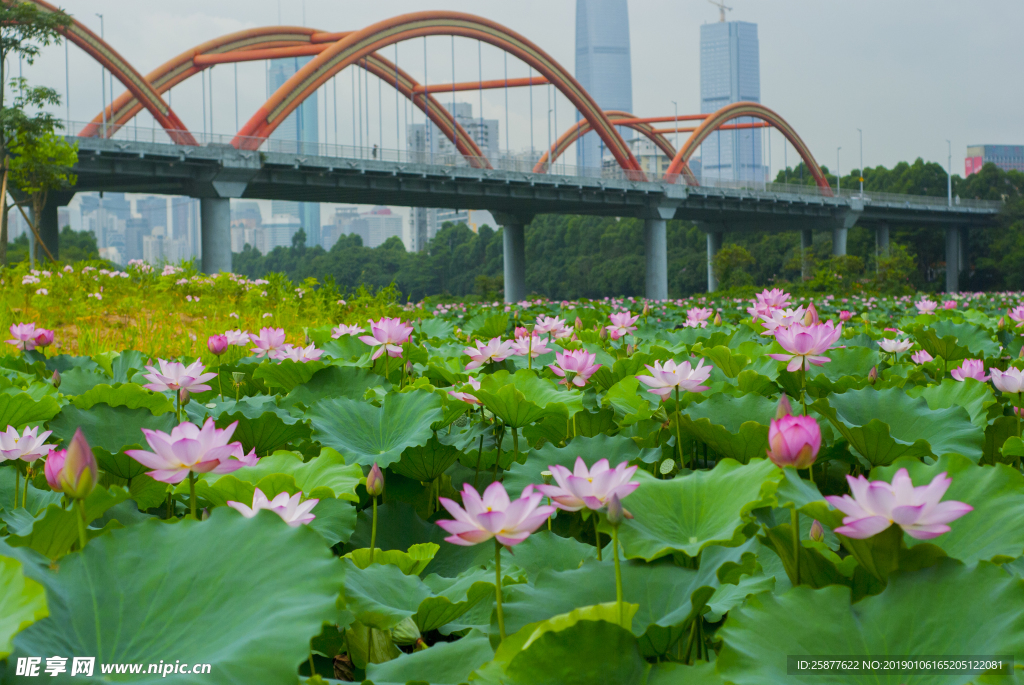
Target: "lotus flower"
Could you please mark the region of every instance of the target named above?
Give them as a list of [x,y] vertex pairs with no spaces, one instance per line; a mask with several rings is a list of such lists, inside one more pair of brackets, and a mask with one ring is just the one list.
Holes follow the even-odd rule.
[[412,326],[404,323],[398,318],[391,318],[383,317],[375,323],[370,319],[371,335],[361,336],[359,339],[366,344],[376,348],[371,356],[374,361],[386,352],[391,357],[402,357],[402,344],[408,340],[413,330]]
[[776,328],[776,340],[790,354],[769,354],[771,358],[781,361],[788,361],[787,371],[794,372],[800,369],[809,370],[812,364],[820,366],[832,360],[822,355],[842,336],[842,324],[836,326],[831,322],[822,323],[809,326],[794,324],[787,328]]
[[280,348],[285,344],[286,335],[282,328],[262,328],[258,336],[253,334],[249,334],[250,340],[255,347],[251,350],[256,357],[263,357]]
[[817,422],[811,417],[786,414],[777,419],[772,419],[770,423],[768,457],[773,463],[782,468],[807,469],[814,463],[821,446],[821,433]]
[[884,338],[879,341],[879,347],[888,354],[899,354],[908,351],[913,346],[913,342],[909,340],[891,339]]
[[965,359],[959,367],[952,370],[951,375],[954,379],[961,382],[968,378],[973,378],[981,382],[985,382],[989,380],[990,376],[985,374],[984,361],[975,359]]
[[841,310],[839,313],[839,318],[841,322],[845,322],[851,320],[853,317],[853,313],[847,310]]
[[290,497],[287,491],[275,495],[274,500],[269,500],[259,488],[255,488],[253,498],[252,507],[235,501],[226,501],[227,505],[238,511],[246,518],[253,518],[259,510],[269,510],[279,515],[289,526],[294,527],[309,523],[316,518],[310,511],[318,504],[319,499],[311,499],[301,502],[302,493],[298,492]]
[[[468,403],[477,405],[481,404],[480,400],[468,392],[449,390],[448,394],[454,398]],[[467,382],[474,390],[479,390],[481,385],[480,381],[470,375]]]
[[1008,310],[1007,315],[1008,317],[1017,323],[1017,328],[1024,326],[1024,305],[1019,305],[1012,310]]
[[957,309],[958,303],[954,300],[948,300],[943,303],[943,309],[948,310]]
[[[62,452],[62,460],[59,471],[55,471],[55,480],[59,487],[55,488],[74,500],[83,500],[94,490],[98,481],[98,466],[90,447],[79,427],[75,432],[67,450]],[[53,483],[48,474],[47,481]]]
[[522,542],[533,532],[555,511],[555,507],[541,504],[544,495],[534,491],[533,486],[527,486],[518,500],[511,501],[501,482],[493,482],[484,492],[482,497],[469,483],[463,485],[462,497],[464,509],[450,499],[442,497],[438,500],[455,519],[436,522],[450,534],[445,541],[462,546],[471,546],[495,538],[503,545],[511,547]]
[[550,465],[549,469],[556,484],[535,486],[539,491],[548,496],[557,508],[567,511],[574,512],[584,508],[599,510],[605,506],[614,494],[621,500],[633,492],[640,484],[630,480],[637,470],[638,466],[629,466],[624,461],[611,470],[607,459],[601,459],[589,470],[581,457],[577,457],[572,473],[562,465]]
[[354,336],[366,333],[364,328],[354,325],[346,325],[342,324],[332,329],[331,337],[337,339],[343,336]]
[[864,539],[875,535],[885,530],[895,523],[911,536],[917,539],[932,539],[950,530],[948,523],[959,518],[973,510],[973,506],[957,501],[939,502],[951,483],[945,472],[936,476],[929,485],[914,487],[905,467],[900,468],[894,476],[891,485],[883,481],[868,481],[863,475],[857,478],[847,477],[852,495],[824,497],[828,502],[844,513],[843,526],[836,528],[834,532],[856,539]]
[[567,387],[571,384],[577,387],[584,387],[589,378],[602,365],[595,363],[596,354],[587,352],[583,350],[573,350],[556,353],[556,362],[548,366],[553,373],[563,379],[560,383]]
[[767,319],[770,318],[774,310],[785,308],[791,295],[777,288],[770,291],[766,289],[755,296],[755,300],[751,303],[754,305],[746,310],[755,320],[759,318]]
[[270,358],[277,360],[290,360],[304,363],[319,360],[325,351],[316,348],[315,344],[312,344],[307,347],[295,346],[286,343],[280,348],[270,353]]
[[67,450],[61,450],[57,451],[51,450],[47,456],[44,466],[44,472],[46,479],[52,490],[58,492],[62,492],[62,488],[59,480],[60,474],[63,469],[66,460]]
[[199,473],[210,472],[220,474],[233,472],[245,466],[254,466],[257,460],[254,450],[244,455],[241,442],[228,443],[237,425],[237,421],[222,429],[216,429],[213,418],[208,418],[201,428],[191,423],[185,422],[174,428],[170,434],[143,428],[142,432],[153,451],[129,450],[125,453],[151,470],[148,475],[158,481],[169,483],[180,483],[190,472]]
[[705,366],[703,358],[698,361],[697,367],[691,367],[690,361],[684,361],[681,365],[677,365],[673,360],[666,360],[663,365],[656,360],[654,366],[646,365],[647,369],[651,372],[652,376],[642,375],[635,376],[639,381],[648,387],[648,392],[658,395],[664,400],[677,388],[682,391],[699,392],[709,389],[703,383],[707,381],[713,368],[711,365]]
[[152,373],[143,376],[151,382],[143,386],[146,388],[158,392],[168,391],[177,392],[184,390],[193,393],[207,391],[212,388],[204,383],[218,375],[214,373],[204,373],[205,368],[200,359],[187,366],[177,362],[170,362],[158,359],[159,371],[153,366],[144,367]]
[[773,310],[766,315],[761,317],[763,320],[762,326],[766,329],[763,335],[773,335],[781,328],[787,328],[792,325],[797,324],[802,324],[805,316],[805,311],[803,307],[798,307],[795,309],[779,309]]
[[562,319],[558,317],[549,317],[541,315],[537,317],[534,329],[534,334],[555,334],[556,338],[560,336],[556,335],[566,329],[566,322]]
[[1024,392],[1024,372],[1014,367],[1009,367],[1006,371],[1002,371],[997,368],[990,368],[991,381],[994,387],[1004,393],[1010,393],[1014,394]]
[[384,476],[378,464],[375,462],[368,473],[365,486],[368,495],[372,497],[380,496],[383,492],[384,488]]
[[12,324],[9,329],[12,339],[5,341],[9,344],[13,345],[17,348],[23,350],[31,350],[35,349],[37,332],[34,323],[19,323],[17,324]]
[[229,330],[224,333],[229,345],[243,347],[247,345],[251,342],[251,335],[247,331],[237,330]]
[[938,306],[936,302],[924,298],[914,304],[920,314],[924,315],[927,314],[933,314]]
[[219,356],[225,352],[229,345],[228,339],[226,335],[220,334],[218,335],[213,335],[208,338],[208,348],[211,353],[217,356]]
[[31,462],[48,454],[56,445],[42,443],[51,435],[51,431],[46,431],[39,435],[39,427],[26,427],[21,434],[13,426],[8,425],[6,431],[0,434],[0,461],[21,459],[26,462]]
[[687,325],[698,324],[705,322],[710,319],[713,313],[711,309],[703,307],[695,308],[688,309],[687,314]]
[[34,342],[36,347],[45,348],[54,342],[54,333],[52,330],[37,328]]
[[632,315],[628,312],[620,312],[611,314],[609,318],[612,324],[604,327],[608,332],[611,339],[616,340],[637,330],[635,324],[639,318],[639,315]]
[[503,361],[513,354],[513,341],[502,341],[500,337],[494,337],[486,345],[480,341],[475,342],[476,347],[468,347],[464,349],[464,354],[468,355],[471,360],[466,366],[466,370],[471,370],[488,363],[497,363]]
[[920,350],[911,355],[911,360],[918,364],[923,364],[930,361],[934,359],[926,350]]

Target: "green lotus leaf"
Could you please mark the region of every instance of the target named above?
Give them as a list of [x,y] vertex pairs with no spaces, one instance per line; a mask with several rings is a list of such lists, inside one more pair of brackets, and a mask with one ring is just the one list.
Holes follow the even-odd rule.
[[881,359],[877,349],[855,346],[846,346],[848,347],[831,349],[825,354],[832,360],[819,367],[815,365],[808,373],[808,383],[813,378],[823,375],[829,380],[834,382],[844,377],[851,377],[855,378],[866,377],[871,368],[878,366]]
[[408,447],[402,452],[400,461],[391,465],[392,470],[408,478],[423,482],[430,482],[442,475],[448,468],[458,460],[461,453],[455,446],[441,443],[435,435],[425,445]]
[[404,574],[419,576],[425,569],[441,547],[434,543],[423,543],[410,546],[408,551],[376,549],[371,562],[371,550],[367,548],[356,549],[343,557],[349,559],[359,568],[365,570],[373,564],[392,565],[397,566]]
[[513,375],[504,370],[484,376],[481,381],[481,389],[468,391],[480,400],[485,407],[510,427],[521,428],[550,415],[562,416],[567,418],[570,412],[579,411],[582,407],[579,393],[558,390],[552,382],[538,377],[534,371],[522,368]]
[[344,397],[357,400],[362,399],[367,389],[380,385],[385,382],[368,368],[328,366],[314,373],[307,382],[293,388],[282,402],[283,406],[293,408],[297,405],[308,408],[325,398]]
[[33,623],[46,617],[49,613],[44,589],[41,584],[23,575],[22,564],[19,560],[0,555],[0,659],[6,658],[12,650],[12,639],[19,632]]
[[430,425],[442,417],[441,399],[433,393],[419,391],[409,393],[387,394],[380,408],[362,401],[343,398],[322,400],[312,407],[307,414],[313,426],[313,439],[342,453],[348,461],[367,466],[377,462],[382,469],[399,460],[403,451],[408,447],[425,445],[433,435]]
[[60,392],[66,396],[75,396],[86,392],[97,385],[109,384],[112,379],[95,365],[92,369],[81,367],[73,367],[66,371],[60,371],[61,379]]
[[19,430],[32,423],[38,423],[50,420],[61,411],[60,404],[52,397],[47,395],[37,399],[33,398],[30,393],[20,392],[16,394],[0,393],[0,426],[6,427],[13,426]]
[[178,424],[173,412],[163,413],[156,417],[147,407],[132,408],[125,406],[113,406],[100,402],[87,409],[81,409],[73,405],[66,405],[49,423],[53,436],[66,445],[72,438],[76,429],[80,428],[91,446],[102,448],[112,455],[120,453],[129,446],[146,446],[146,441],[141,429],[145,428],[169,433]]
[[651,670],[646,685],[724,685],[724,681],[715,669],[715,663],[699,662],[691,666],[680,663],[670,662],[661,662],[654,665]]
[[296,387],[309,381],[315,373],[328,365],[322,361],[298,362],[290,359],[262,362],[253,372],[253,379],[262,380],[269,388],[283,388],[286,392],[292,390]]
[[524,572],[531,583],[543,570],[560,571],[580,569],[587,560],[596,559],[596,547],[578,541],[573,538],[564,538],[542,528],[530,536],[523,542],[515,546],[513,553],[506,549],[502,549],[502,568],[513,574],[518,571]]
[[627,376],[618,381],[610,388],[602,399],[602,405],[614,409],[621,426],[628,426],[651,417],[658,408],[659,399],[641,387],[638,379],[634,376]]
[[[36,488],[31,481],[28,485],[26,503],[22,503],[22,497],[25,492],[25,481],[21,478],[17,496],[19,504],[18,509],[22,509],[31,516],[36,516],[51,504],[60,504],[62,497],[61,493]],[[15,469],[11,468],[0,468],[0,511],[11,512],[15,510],[14,504],[16,481]]]
[[695,345],[694,353],[706,358],[715,368],[729,378],[736,378],[743,369],[750,364],[750,358],[743,354],[735,354],[730,347],[723,345],[719,345],[711,348],[705,348],[698,350]]
[[[679,418],[681,429],[719,454],[743,463],[765,455],[768,445],[768,426],[776,411],[775,403],[765,397],[755,394],[748,394],[741,397],[718,393],[704,401],[687,405]],[[676,416],[672,414],[671,419],[675,420]]]
[[814,402],[814,409],[829,419],[832,424],[849,442],[851,447],[873,465],[887,465],[902,456],[920,456],[956,453],[965,455],[976,461],[980,459],[984,445],[984,435],[975,428],[966,409],[959,406],[932,410],[924,398],[912,398],[899,388],[877,390],[869,387],[858,390],[853,390]]
[[[310,512],[316,517],[307,526],[321,534],[331,547],[339,543],[347,543],[351,536],[356,524],[356,509],[351,503],[338,499],[320,496],[319,501]],[[313,492],[314,496],[320,493]]]
[[[783,595],[764,593],[749,597],[744,605],[734,608],[717,634],[723,641],[716,668],[725,681],[739,685],[794,685],[822,683],[822,675],[787,674],[787,655],[839,655],[877,659],[944,655],[1011,655],[1020,660],[1024,651],[1024,582],[986,561],[970,567],[950,559],[914,572],[893,574],[885,590],[851,605],[851,590],[835,585],[820,589],[795,588]],[[842,682],[896,685],[903,683],[957,683],[980,682],[971,676],[927,675],[910,676],[895,670],[842,675]]]
[[493,571],[477,569],[454,579],[448,579],[432,574],[424,579],[424,583],[430,588],[434,595],[423,600],[413,618],[421,632],[439,629],[461,617],[484,599],[488,607],[493,606],[495,594]]
[[174,405],[165,395],[147,389],[133,383],[124,383],[113,386],[105,384],[98,385],[73,399],[71,404],[80,409],[87,410],[98,404],[105,404],[112,407],[123,406],[132,409],[143,407],[149,409],[154,416],[174,411]]
[[[46,582],[51,615],[17,635],[13,657],[46,654],[95,654],[98,663],[125,662],[149,663],[166,662],[211,663],[234,682],[294,682],[296,665],[308,657],[310,638],[318,634],[324,621],[336,621],[335,599],[344,572],[319,535],[305,526],[291,528],[272,512],[262,511],[250,520],[227,508],[217,508],[206,522],[186,520],[170,525],[154,520],[119,530],[91,541],[82,553],[67,556]],[[160,675],[135,676],[132,682],[163,683]],[[231,578],[228,589],[223,579]]]
[[967,410],[974,425],[984,430],[992,416],[990,410],[999,410],[997,399],[990,384],[980,382],[972,378],[967,378],[963,381],[947,378],[938,385],[914,386],[906,390],[909,397],[923,397],[928,403],[929,408],[933,410],[959,406]]
[[970,350],[965,346],[959,345],[956,334],[949,334],[941,336],[932,328],[919,327],[914,330],[914,337],[924,350],[936,358],[940,357],[945,360],[947,364],[954,363],[967,358],[970,354]]
[[286,447],[292,443],[310,437],[311,431],[306,424],[297,420],[287,421],[276,412],[267,411],[257,417],[251,417],[241,413],[223,412],[215,421],[217,428],[225,428],[233,422],[238,422],[231,439],[241,443],[245,452],[255,449],[257,456],[264,456]]
[[1000,348],[999,344],[993,339],[991,333],[982,326],[974,323],[957,323],[947,320],[939,320],[930,324],[936,335],[942,337],[952,336],[956,338],[958,345],[966,347],[972,356],[981,358],[998,356]]
[[[63,509],[58,504],[49,504],[40,514],[33,518],[26,517],[14,525],[8,520],[9,533],[8,543],[14,546],[27,546],[52,560],[62,557],[79,541],[79,513],[75,508]],[[88,524],[102,516],[107,510],[128,498],[128,492],[121,487],[113,486],[108,490],[102,486],[98,486],[85,500],[85,519]],[[91,536],[98,535],[106,529],[91,528],[86,532]]]
[[442,318],[433,318],[425,319],[415,322],[414,327],[419,335],[425,338],[446,339],[451,338],[455,329],[455,324]]
[[423,600],[431,595],[431,591],[417,576],[405,574],[398,566],[373,564],[362,570],[352,559],[343,559],[341,563],[346,572],[338,603],[340,608],[350,611],[360,623],[378,630],[389,630],[405,619],[414,615]]
[[485,340],[504,335],[508,327],[509,317],[508,313],[500,313],[489,316],[478,315],[466,323],[466,329],[472,332],[473,336]]
[[455,642],[444,642],[433,645],[430,649],[410,654],[403,654],[395,659],[378,664],[371,663],[367,668],[367,683],[374,685],[405,685],[409,683],[427,683],[431,685],[459,685],[468,681],[468,676],[478,667],[492,659],[494,653],[487,636],[476,630]]
[[[748,523],[751,510],[775,504],[775,492],[782,475],[781,470],[768,460],[753,460],[746,466],[730,459],[723,459],[711,471],[696,471],[668,480],[644,479],[636,490],[624,503],[634,516],[620,525],[619,538],[626,557],[650,561],[675,552],[682,552],[691,557],[697,556],[703,549],[712,545],[738,546],[747,539],[744,529]],[[603,523],[607,533],[611,530]]]
[[331,496],[358,503],[359,499],[355,491],[363,475],[362,470],[357,464],[347,464],[343,456],[332,448],[326,447],[321,450],[320,455],[304,462],[301,455],[287,451],[279,451],[269,456],[261,458],[255,466],[244,468],[224,476],[209,474],[203,475],[200,482],[216,483],[229,477],[248,482],[254,485],[266,477],[275,474],[281,474],[293,477],[296,487],[308,496],[317,488],[328,488],[331,492]]

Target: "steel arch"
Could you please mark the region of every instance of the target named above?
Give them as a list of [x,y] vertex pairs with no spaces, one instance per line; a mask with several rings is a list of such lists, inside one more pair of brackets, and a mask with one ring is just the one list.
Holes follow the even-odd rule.
[[[683,173],[689,159],[709,135],[730,120],[740,117],[749,117],[761,119],[779,130],[794,147],[810,171],[816,182],[826,196],[832,196],[831,187],[810,151],[792,127],[774,111],[756,102],[743,101],[726,105],[709,116],[697,127],[676,154],[666,173],[666,179],[670,178],[675,174]],[[692,185],[696,185],[695,179],[692,184],[688,177],[687,182]]]
[[[67,30],[61,31],[67,39],[74,43],[110,71],[145,107],[168,133],[174,142],[187,145],[198,145],[194,138],[170,107],[141,75],[116,51],[102,39],[72,17],[71,23]],[[53,13],[61,10],[42,0],[30,0],[43,11]],[[96,135],[84,131],[79,135]]]
[[380,22],[348,35],[320,54],[282,85],[238,133],[233,143],[236,147],[250,149],[258,145],[259,140],[267,137],[302,100],[340,70],[379,49],[397,42],[428,35],[456,35],[488,42],[528,63],[555,85],[591,124],[622,167],[642,175],[637,162],[628,147],[594,101],[573,77],[537,46],[524,37],[494,22],[470,14],[429,11],[403,15]]

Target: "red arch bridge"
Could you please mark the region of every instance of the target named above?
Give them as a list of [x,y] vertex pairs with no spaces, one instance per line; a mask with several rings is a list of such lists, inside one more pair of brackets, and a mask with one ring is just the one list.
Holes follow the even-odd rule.
[[[567,70],[528,38],[485,18],[462,13],[431,11],[396,16],[356,31],[332,32],[293,26],[269,26],[232,33],[191,48],[143,76],[110,45],[74,19],[65,37],[102,65],[126,89],[88,124],[67,123],[79,148],[76,189],[51,194],[39,220],[40,239],[57,256],[57,207],[69,202],[75,191],[110,191],[186,195],[200,199],[202,269],[207,272],[231,271],[229,199],[239,198],[490,210],[504,230],[505,300],[511,303],[526,298],[524,226],[538,213],[566,213],[641,217],[644,221],[647,298],[667,299],[666,220],[694,220],[707,232],[708,290],[717,287],[710,265],[726,231],[801,231],[801,245],[810,246],[814,231],[831,231],[835,255],[845,254],[847,230],[856,224],[874,228],[879,249],[887,252],[889,225],[928,225],[947,230],[947,291],[956,291],[962,230],[992,225],[1000,205],[970,200],[952,206],[943,198],[851,192],[831,188],[814,157],[794,129],[778,113],[756,102],[736,102],[710,114],[641,117],[626,111],[603,111]],[[309,97],[347,67],[373,77],[433,124],[425,129],[448,139],[455,154],[383,149],[383,145],[335,145],[278,140],[270,135]],[[556,90],[577,112],[577,121],[537,154],[488,157],[438,95],[467,91],[505,90],[542,86]],[[170,107],[169,90],[216,65],[300,56],[310,58],[259,107],[233,136],[191,132]],[[794,149],[815,181],[813,186],[700,178],[688,164],[705,140],[724,131],[752,128],[776,129]],[[386,55],[400,43],[428,36],[450,36],[490,44],[530,68],[527,78],[484,78],[481,67],[477,81],[422,84]],[[588,132],[597,135],[614,164],[591,169],[567,166],[562,155]],[[669,161],[667,169],[646,168],[620,131],[625,129],[645,138]],[[146,110],[159,128],[141,130],[132,119]],[[43,0],[29,0],[47,12],[57,9]],[[681,133],[689,134],[677,150],[670,141]]]

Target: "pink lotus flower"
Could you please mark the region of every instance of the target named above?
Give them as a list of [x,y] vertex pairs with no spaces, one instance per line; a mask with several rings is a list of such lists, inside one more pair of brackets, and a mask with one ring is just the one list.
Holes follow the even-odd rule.
[[703,385],[708,379],[714,366],[704,366],[704,358],[698,361],[697,367],[691,367],[690,361],[684,361],[681,365],[677,365],[673,360],[666,360],[663,365],[656,360],[653,366],[645,365],[652,375],[639,375],[635,377],[648,388],[648,392],[658,395],[664,400],[677,388],[682,391],[699,392],[707,390],[708,386]]
[[285,360],[290,360],[304,363],[319,360],[325,351],[316,348],[315,344],[312,344],[307,347],[295,346],[286,343],[280,348],[270,353],[270,358],[278,361]]
[[817,422],[810,416],[794,416],[788,413],[770,421],[768,458],[779,467],[786,468],[807,469],[813,464],[820,449],[821,441],[821,433]]
[[39,435],[39,427],[26,427],[21,434],[13,426],[8,425],[6,431],[0,434],[0,461],[9,460],[13,461],[20,459],[26,462],[31,462],[48,454],[56,445],[42,443],[51,435],[51,431],[46,431]]
[[909,340],[891,339],[884,338],[879,341],[879,347],[888,354],[899,354],[908,351],[913,346],[913,342]]
[[802,368],[809,371],[811,364],[820,366],[832,360],[822,355],[842,336],[842,324],[836,325],[829,321],[827,322],[805,326],[801,324],[794,324],[786,328],[776,328],[776,340],[789,354],[774,353],[768,356],[779,361],[788,361],[787,371],[794,372]]
[[883,481],[868,481],[863,475],[856,478],[847,476],[852,496],[825,496],[827,501],[845,514],[842,527],[836,528],[834,532],[856,539],[869,538],[885,530],[895,523],[911,536],[917,539],[932,539],[950,530],[948,523],[959,518],[973,510],[973,506],[957,501],[939,502],[951,483],[945,472],[936,476],[929,485],[914,487],[906,469],[902,467],[894,476],[891,485]]
[[948,300],[943,303],[943,309],[948,310],[957,309],[958,303],[954,300]]
[[985,382],[989,380],[990,376],[985,374],[984,361],[975,359],[965,359],[959,367],[952,370],[951,375],[954,379],[961,382],[968,378],[973,378],[981,382]]
[[853,313],[847,310],[841,310],[839,313],[839,318],[841,322],[845,322],[851,320],[853,317]]
[[534,334],[556,334],[562,331],[566,328],[564,320],[558,317],[549,317],[541,315],[537,317],[534,329]]
[[207,391],[211,389],[205,382],[215,377],[217,373],[204,373],[205,368],[200,359],[187,366],[177,362],[168,362],[158,358],[159,372],[155,366],[145,366],[150,373],[143,376],[151,382],[142,387],[158,392],[168,391],[177,392],[183,389],[191,393]]
[[595,363],[596,353],[589,353],[584,350],[573,350],[556,353],[556,362],[548,366],[553,373],[564,379],[559,383],[567,386],[571,385],[583,388],[590,377],[602,365]]
[[518,338],[512,343],[511,350],[512,356],[530,356],[534,359],[543,354],[551,352],[547,345],[549,339],[535,336]]
[[514,338],[518,340],[519,339],[525,337],[529,337],[530,333],[526,327],[522,326],[518,326],[514,328]]
[[247,331],[237,330],[229,330],[224,333],[229,345],[243,347],[247,345],[251,342],[251,335]]
[[302,493],[298,492],[290,497],[287,491],[279,493],[270,501],[259,488],[255,488],[253,500],[251,507],[235,501],[226,501],[227,505],[238,511],[246,518],[253,518],[259,510],[269,510],[279,515],[289,526],[294,527],[309,523],[315,519],[315,515],[309,512],[318,504],[319,499],[311,499],[301,502]]
[[[462,391],[449,390],[447,394],[456,399],[470,404],[479,405],[481,404],[480,400],[468,392]],[[480,381],[470,375],[467,382],[474,390],[479,390],[481,386]]]
[[356,336],[365,333],[365,330],[361,327],[354,325],[346,325],[342,324],[332,329],[331,338],[337,339],[343,336]]
[[763,335],[774,335],[777,330],[787,328],[795,324],[802,324],[805,314],[805,310],[802,306],[795,309],[779,309],[773,310],[768,314],[761,317],[763,321],[762,326],[766,329]]
[[31,350],[35,349],[37,331],[34,323],[19,323],[17,324],[12,324],[9,329],[12,339],[5,341],[7,343],[13,345],[17,348],[23,350]]
[[445,541],[462,546],[471,546],[495,538],[503,545],[510,547],[522,542],[533,532],[555,511],[555,507],[541,504],[544,497],[531,486],[525,488],[520,498],[511,502],[501,482],[493,482],[484,492],[482,497],[469,483],[464,484],[462,494],[464,509],[450,499],[442,497],[438,500],[455,519],[436,522],[450,534]]
[[612,313],[609,318],[612,324],[605,327],[608,332],[611,339],[616,340],[637,330],[635,324],[639,318],[639,315],[631,315],[629,311],[623,312]]
[[468,347],[464,349],[464,354],[468,355],[471,360],[466,366],[466,370],[471,370],[488,363],[497,363],[503,361],[513,354],[512,348],[513,346],[513,341],[502,341],[500,337],[494,337],[486,345],[480,341],[475,342],[476,347]]
[[243,467],[255,465],[257,460],[254,450],[244,455],[241,442],[228,443],[237,425],[237,421],[222,429],[216,429],[213,418],[208,418],[201,429],[191,423],[185,422],[174,428],[170,434],[143,428],[142,431],[153,452],[142,450],[127,450],[126,454],[152,470],[147,475],[159,481],[169,483],[179,483],[190,473],[230,473]]
[[67,450],[49,453],[44,469],[48,482],[55,491],[62,492],[70,498],[77,500],[85,499],[94,490],[98,480],[98,464],[80,428],[74,433]]
[[577,457],[572,473],[562,465],[552,465],[548,467],[557,485],[536,485],[537,489],[552,500],[556,507],[566,511],[575,512],[585,507],[595,511],[603,508],[614,494],[621,500],[632,493],[640,484],[630,480],[637,470],[638,466],[629,466],[624,461],[611,470],[607,459],[598,460],[590,470],[581,457]]
[[920,350],[911,355],[911,360],[918,364],[923,364],[930,361],[934,359],[926,350]]
[[926,298],[924,298],[914,304],[920,314],[933,314],[937,307],[937,303]]
[[34,341],[36,347],[45,348],[54,342],[54,333],[52,330],[37,328],[35,331],[36,335]]
[[228,339],[226,335],[221,334],[217,335],[213,335],[208,338],[208,348],[212,354],[219,356],[225,352],[229,345]]
[[263,357],[278,349],[284,345],[286,337],[285,331],[281,328],[265,328],[261,329],[259,335],[249,334],[250,340],[255,347],[251,349],[255,357]]
[[756,295],[751,307],[746,310],[754,319],[762,318],[766,319],[771,318],[772,312],[777,309],[785,308],[791,295],[777,288],[770,291],[767,289]]
[[1001,392],[1014,394],[1024,392],[1024,372],[1014,367],[1009,367],[1005,372],[997,368],[992,368],[989,370],[993,386]]
[[1024,305],[1019,305],[1012,310],[1008,310],[1007,315],[1008,317],[1017,323],[1017,328],[1024,326]]
[[374,361],[386,352],[391,357],[402,357],[402,344],[408,340],[413,330],[412,326],[404,323],[398,318],[391,318],[383,317],[375,323],[370,319],[371,335],[361,336],[359,339],[366,344],[376,348],[371,357]]

